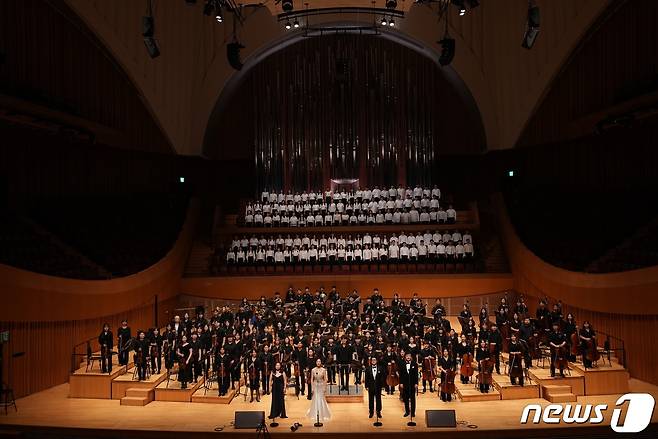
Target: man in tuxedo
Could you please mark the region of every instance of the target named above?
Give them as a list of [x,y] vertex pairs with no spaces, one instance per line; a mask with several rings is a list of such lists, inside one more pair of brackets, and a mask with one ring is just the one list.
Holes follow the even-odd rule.
[[412,357],[411,353],[406,353],[404,362],[400,371],[400,389],[401,389],[405,407],[404,417],[408,417],[411,412],[411,416],[415,418],[416,396],[416,392],[418,388],[418,366],[416,362],[412,361]]
[[375,356],[371,356],[370,359],[370,363],[365,372],[365,387],[367,388],[369,397],[369,418],[373,417],[376,400],[376,407],[377,417],[381,418],[382,403],[381,396],[381,391],[385,381],[384,368],[379,365]]

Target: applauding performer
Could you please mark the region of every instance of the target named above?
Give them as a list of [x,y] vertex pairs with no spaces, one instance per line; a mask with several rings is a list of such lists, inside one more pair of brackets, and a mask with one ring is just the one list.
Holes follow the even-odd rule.
[[382,417],[381,412],[382,408],[381,391],[384,384],[385,377],[384,374],[384,369],[378,365],[377,358],[374,356],[370,358],[370,363],[365,372],[365,386],[368,391],[369,399],[369,417],[372,418],[374,413],[375,403],[376,401],[376,410],[378,419]]

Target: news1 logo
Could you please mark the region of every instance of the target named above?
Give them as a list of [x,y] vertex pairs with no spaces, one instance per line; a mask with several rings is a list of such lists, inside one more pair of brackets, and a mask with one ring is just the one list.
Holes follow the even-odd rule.
[[[531,411],[533,415],[530,422],[537,424],[541,421],[548,424],[556,424],[560,423],[571,424],[601,424],[604,420],[604,414],[608,408],[607,404],[594,405],[590,404],[583,405],[579,404],[551,404],[543,408],[538,404],[530,404],[525,407],[520,420],[521,424],[527,424]],[[612,430],[619,433],[637,433],[643,431],[651,421],[655,404],[655,400],[652,395],[643,393],[631,393],[622,395],[616,402],[610,422]],[[628,401],[625,418],[621,421],[623,409],[621,407]]]

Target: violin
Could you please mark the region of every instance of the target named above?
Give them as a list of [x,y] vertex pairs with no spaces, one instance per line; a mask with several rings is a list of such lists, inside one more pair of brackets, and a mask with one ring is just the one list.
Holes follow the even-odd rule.
[[474,373],[474,370],[472,364],[473,359],[473,355],[471,353],[467,353],[462,356],[462,364],[460,370],[460,372],[461,376],[470,378]]

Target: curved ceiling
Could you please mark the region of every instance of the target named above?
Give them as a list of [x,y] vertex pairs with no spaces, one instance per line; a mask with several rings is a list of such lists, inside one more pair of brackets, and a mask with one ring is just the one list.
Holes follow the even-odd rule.
[[[159,1],[155,3],[156,37],[159,41],[162,53],[159,58],[150,59],[146,53],[140,34],[140,18],[145,12],[144,2],[129,0],[65,0],[114,55],[137,86],[171,142],[180,154],[198,155],[202,153],[204,133],[212,112],[226,84],[235,72],[226,62],[225,45],[231,38],[232,23],[229,18],[221,25],[201,13],[200,5],[189,7],[181,0]],[[532,50],[524,50],[520,45],[525,26],[527,3],[519,0],[482,0],[480,6],[461,18],[452,12],[450,19],[450,32],[457,42],[456,56],[451,66],[468,87],[479,108],[489,149],[503,149],[513,147],[527,122],[559,69],[591,24],[612,0],[536,0],[541,10],[541,33]],[[286,39],[288,33],[268,8],[248,10],[244,26],[238,32],[240,40],[246,47],[242,52],[243,61],[247,63],[266,48]],[[414,4],[410,6],[405,18],[399,22],[399,32],[421,43],[425,48],[438,53],[439,28],[436,15],[426,6]],[[331,22],[347,18],[329,15],[318,18],[318,22]],[[371,23],[372,18],[360,16],[347,19]]]

